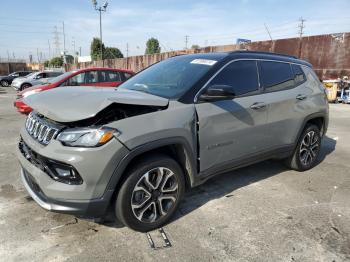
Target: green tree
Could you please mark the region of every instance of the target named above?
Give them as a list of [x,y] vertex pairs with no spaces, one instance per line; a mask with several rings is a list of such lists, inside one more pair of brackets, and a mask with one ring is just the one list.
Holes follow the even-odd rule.
[[199,45],[195,44],[194,43],[191,47],[191,49],[198,49],[201,47]]
[[63,64],[63,58],[61,57],[55,57],[51,59],[49,64],[51,65],[49,66],[57,67],[61,67]]
[[161,51],[160,45],[158,40],[155,38],[150,38],[146,43],[146,47],[145,54],[151,54],[160,53]]
[[103,53],[104,59],[109,59],[122,58],[124,57],[122,53],[118,48],[112,47],[106,47],[104,51],[104,55]]
[[74,57],[71,55],[66,55],[66,63],[70,64],[74,63]]
[[105,51],[105,47],[104,45],[99,38],[93,38],[92,43],[91,41],[90,53],[92,60],[96,61],[97,60],[101,60],[101,47],[103,51]]
[[50,62],[51,61],[48,60],[44,61],[44,67],[49,67]]

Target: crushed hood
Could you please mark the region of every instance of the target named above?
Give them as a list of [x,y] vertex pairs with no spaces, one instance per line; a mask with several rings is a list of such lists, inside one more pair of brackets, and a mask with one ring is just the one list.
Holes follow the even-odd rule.
[[24,102],[36,111],[52,120],[59,122],[73,122],[86,119],[93,117],[102,110],[114,103],[135,105],[154,106],[164,107],[168,105],[169,100],[161,97],[136,91],[121,89],[90,87],[62,87],[56,88],[28,96],[24,98]]

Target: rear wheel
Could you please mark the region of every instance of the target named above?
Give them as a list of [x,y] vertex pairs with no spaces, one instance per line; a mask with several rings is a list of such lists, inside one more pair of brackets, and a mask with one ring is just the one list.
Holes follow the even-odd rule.
[[157,155],[145,159],[128,172],[127,177],[120,189],[117,196],[115,207],[116,216],[123,224],[137,231],[146,232],[157,228],[165,224],[175,212],[184,193],[185,185],[183,173],[180,167],[176,161],[169,157],[161,155]]
[[290,168],[299,171],[304,171],[309,169],[315,166],[317,162],[317,159],[319,155],[321,147],[321,136],[320,131],[318,127],[314,125],[307,125],[302,134],[300,138],[293,154],[291,157],[285,160],[286,165]]
[[9,82],[7,80],[3,80],[0,82],[1,84],[2,85],[0,86],[7,87],[9,86]]

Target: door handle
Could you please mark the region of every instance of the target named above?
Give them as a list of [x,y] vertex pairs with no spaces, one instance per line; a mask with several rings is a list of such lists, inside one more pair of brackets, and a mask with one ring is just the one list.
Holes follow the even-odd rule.
[[249,107],[252,109],[257,110],[263,108],[267,107],[265,106],[267,105],[263,102],[256,102]]
[[303,94],[298,94],[296,97],[296,99],[301,100],[303,100],[307,98],[307,96]]

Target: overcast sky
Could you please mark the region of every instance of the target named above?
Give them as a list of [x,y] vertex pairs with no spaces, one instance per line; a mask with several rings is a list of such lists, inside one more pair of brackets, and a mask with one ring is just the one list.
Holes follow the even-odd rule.
[[[237,38],[245,38],[253,40],[263,40],[270,39],[263,24],[268,26],[274,39],[297,36],[300,16],[306,19],[305,26],[305,35],[311,35],[350,31],[350,0],[218,0],[214,1],[168,0],[142,0],[125,1],[109,0],[107,12],[103,14],[103,41],[108,46],[118,47],[126,56],[126,45],[129,44],[129,55],[144,54],[146,40],[151,37],[155,37],[160,40],[162,51],[183,49],[185,45],[185,35],[189,36],[188,45],[196,44],[203,46],[235,43]],[[28,58],[30,52],[37,60],[37,47],[44,57],[49,57],[49,40],[52,54],[55,49],[54,40],[54,27],[57,26],[61,49],[63,49],[62,21],[65,21],[66,41],[66,49],[73,54],[74,44],[77,52],[82,47],[82,55],[88,55],[90,43],[94,36],[99,36],[99,17],[89,0],[62,0],[58,1],[36,0],[4,0],[1,4],[1,10],[0,21],[0,57],[7,57],[7,53],[18,58]]]

